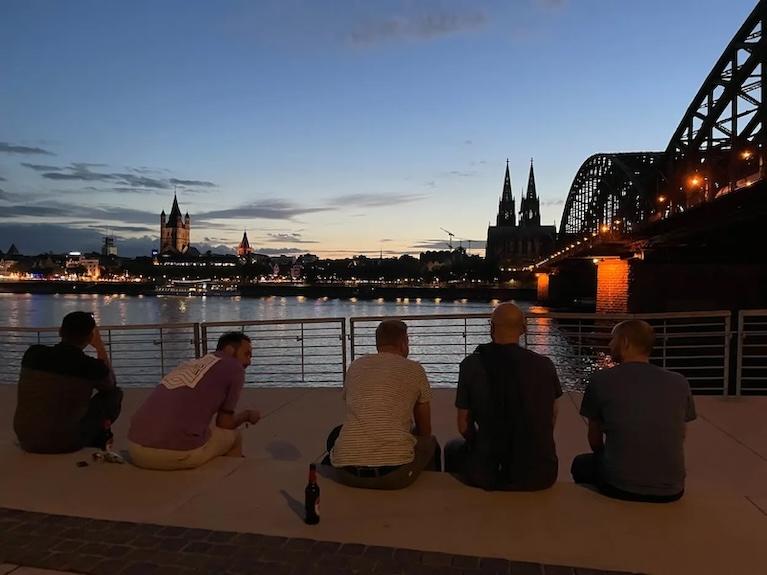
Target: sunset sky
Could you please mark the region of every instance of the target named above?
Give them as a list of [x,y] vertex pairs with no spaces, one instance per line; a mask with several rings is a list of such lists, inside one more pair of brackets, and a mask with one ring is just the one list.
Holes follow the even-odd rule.
[[683,113],[718,57],[755,4],[755,0],[465,0],[207,1],[185,0],[0,0],[0,251],[14,242],[23,253],[98,249],[104,231],[116,234],[121,255],[145,255],[158,244],[160,210],[170,211],[175,187],[182,210],[192,216],[192,244],[202,248],[237,245],[244,228],[259,253],[314,253],[325,257],[382,252],[395,255],[445,247],[448,231],[483,248],[488,222],[495,218],[506,159],[510,158],[514,195],[520,197],[533,156],[544,224],[558,222],[570,185],[581,163],[594,152],[663,150]]

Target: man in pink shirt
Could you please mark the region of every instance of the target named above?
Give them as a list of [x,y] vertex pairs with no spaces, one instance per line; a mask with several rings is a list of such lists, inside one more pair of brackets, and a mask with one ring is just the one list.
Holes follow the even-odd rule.
[[221,336],[218,341],[216,352],[182,364],[166,376],[145,401],[132,418],[129,434],[129,451],[133,463],[141,468],[164,470],[190,469],[198,467],[218,456],[242,456],[242,439],[238,428],[245,423],[257,424],[261,414],[255,410],[235,411],[245,380],[245,370],[251,363],[252,348],[249,337],[240,332],[230,332]]

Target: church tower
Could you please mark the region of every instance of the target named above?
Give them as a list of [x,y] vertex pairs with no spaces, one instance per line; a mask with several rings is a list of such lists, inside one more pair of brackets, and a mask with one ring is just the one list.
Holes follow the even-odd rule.
[[538,197],[536,188],[533,164],[533,159],[531,158],[530,170],[526,195],[521,201],[520,218],[520,227],[540,227],[540,202]]
[[180,210],[177,199],[175,192],[171,211],[167,218],[163,209],[160,218],[160,239],[161,243],[160,254],[167,254],[180,255],[186,253],[190,246],[190,238],[191,220],[188,212],[183,218]]
[[244,231],[242,239],[237,249],[237,255],[242,258],[246,257],[252,253],[252,249],[249,243],[246,230]]
[[512,227],[516,226],[515,200],[512,193],[509,166],[509,160],[507,159],[506,169],[503,189],[501,198],[499,202],[499,206],[496,225],[500,227]]

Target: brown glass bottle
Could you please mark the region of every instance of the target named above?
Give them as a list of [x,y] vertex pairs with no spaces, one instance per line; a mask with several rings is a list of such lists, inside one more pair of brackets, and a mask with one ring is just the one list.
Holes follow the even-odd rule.
[[319,523],[320,519],[319,511],[320,499],[320,489],[317,483],[316,472],[316,464],[310,464],[308,484],[305,489],[305,523],[312,525]]

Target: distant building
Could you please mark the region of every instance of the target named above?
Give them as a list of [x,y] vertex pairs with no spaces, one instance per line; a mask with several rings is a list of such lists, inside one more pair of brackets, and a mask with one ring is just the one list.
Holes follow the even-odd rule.
[[251,254],[253,250],[252,249],[249,243],[246,231],[244,231],[242,239],[237,249],[237,255],[242,258],[244,258]]
[[97,279],[101,276],[100,261],[96,258],[88,258],[84,256],[79,252],[70,252],[65,262],[65,268],[67,272],[79,275],[83,275],[93,279]]
[[15,245],[15,243],[12,243],[8,250],[8,251],[5,255],[8,257],[15,257],[20,255],[19,251]]
[[160,218],[160,254],[178,255],[186,253],[190,246],[190,235],[191,221],[188,212],[182,218],[175,193],[172,208],[170,214],[166,221],[166,215],[163,209]]
[[516,220],[515,201],[512,193],[509,166],[507,161],[504,183],[495,226],[489,226],[486,247],[486,259],[498,266],[526,265],[553,251],[555,245],[556,229],[554,225],[541,225],[540,214],[540,201],[537,193],[532,159],[531,161],[527,190],[525,195],[521,200],[521,208],[519,214],[519,226]]
[[104,256],[117,256],[118,254],[114,236],[108,236],[108,235],[104,237],[104,241],[102,247],[101,254]]

